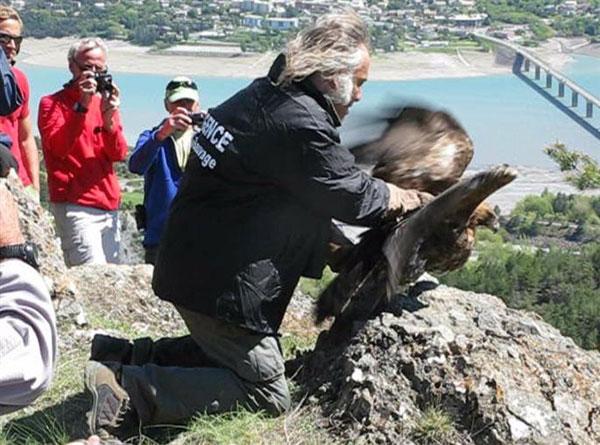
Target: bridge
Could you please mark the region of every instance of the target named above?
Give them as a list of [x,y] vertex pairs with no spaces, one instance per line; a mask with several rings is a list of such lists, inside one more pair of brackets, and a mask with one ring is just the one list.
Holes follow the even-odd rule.
[[[515,54],[513,66],[513,73],[519,77],[588,131],[600,140],[600,129],[596,128],[591,121],[594,114],[594,109],[600,109],[600,99],[552,67],[534,54],[515,44],[489,36],[477,33],[472,33],[475,38],[509,50]],[[577,112],[580,104],[580,98],[586,109],[584,114]],[[556,97],[552,92],[554,82],[558,83]],[[566,95],[566,88],[570,93],[570,104]],[[539,85],[544,83],[541,76],[545,76],[545,86]],[[533,79],[529,76],[533,74]]]

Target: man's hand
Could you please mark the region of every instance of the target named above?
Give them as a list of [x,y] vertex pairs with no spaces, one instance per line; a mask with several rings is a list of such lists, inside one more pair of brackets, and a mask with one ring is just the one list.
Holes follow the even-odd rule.
[[390,198],[388,206],[388,214],[392,214],[396,216],[399,216],[410,211],[420,208],[433,199],[433,195],[425,192],[421,192],[413,189],[402,189],[390,183],[386,183],[390,192]]
[[25,240],[20,229],[18,215],[18,209],[12,195],[8,190],[5,185],[0,183],[0,247],[17,244],[21,244],[25,242]]
[[192,121],[187,110],[182,107],[176,107],[171,113],[163,122],[158,131],[156,137],[160,142],[170,136],[174,131],[185,131],[192,125]]
[[80,77],[78,81],[78,85],[80,93],[80,97],[78,102],[87,109],[97,89],[97,84],[94,72],[90,70],[87,70],[82,72]]
[[109,131],[109,132],[113,130],[113,116],[116,111],[120,105],[120,91],[118,87],[113,83],[112,85],[113,87],[111,92],[103,92],[102,94],[101,109],[103,121],[103,126],[105,130]]

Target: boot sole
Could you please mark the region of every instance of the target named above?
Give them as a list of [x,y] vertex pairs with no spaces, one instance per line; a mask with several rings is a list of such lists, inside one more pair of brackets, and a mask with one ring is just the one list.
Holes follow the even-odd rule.
[[98,393],[96,389],[96,371],[101,365],[97,363],[89,363],[86,365],[85,376],[85,385],[87,389],[92,395],[92,408],[87,414],[87,421],[91,434],[96,434],[96,429],[95,420],[97,416],[98,402]]

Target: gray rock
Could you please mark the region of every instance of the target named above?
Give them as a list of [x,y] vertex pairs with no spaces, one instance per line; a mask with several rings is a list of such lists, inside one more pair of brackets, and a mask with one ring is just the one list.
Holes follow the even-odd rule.
[[119,212],[120,236],[121,235],[119,256],[121,264],[127,264],[131,265],[136,264],[144,264],[144,250],[142,245],[143,233],[137,230],[135,219],[131,211],[124,209]]
[[[354,443],[424,443],[415,433],[431,407],[446,414],[453,424],[454,433],[435,443],[470,444],[599,444],[600,437],[600,352],[584,351],[534,314],[509,309],[496,297],[439,286],[434,289],[395,298],[384,313],[366,322],[355,323],[338,343],[319,342],[319,347],[287,364],[290,373],[309,394],[307,402],[321,406],[324,420],[343,441]],[[9,186],[17,198],[21,213],[21,223],[27,238],[41,245],[42,273],[52,289],[58,314],[61,350],[87,354],[93,334],[98,331],[131,338],[141,334],[155,337],[181,335],[186,332],[185,325],[172,305],[158,299],[151,290],[152,265],[83,266],[66,269],[51,216],[25,193],[20,185],[11,180]],[[310,299],[297,292],[286,315],[286,326],[306,334],[300,321],[311,317]],[[133,237],[131,246],[141,246]],[[132,222],[125,216],[128,231]]]
[[[402,296],[390,306],[412,309],[385,313],[367,322],[357,332],[333,346],[319,342],[322,347],[298,359],[305,366],[297,378],[318,401],[325,415],[332,418],[338,434],[349,440],[359,436],[364,443],[408,443],[415,440],[415,428],[431,406],[441,410],[452,419],[456,433],[448,443],[465,444],[599,444],[600,438],[600,352],[581,350],[536,315],[509,309],[496,297],[440,286],[415,297]],[[325,383],[327,390],[317,393],[312,388]],[[395,342],[390,345],[390,330],[397,332]]]
[[53,216],[31,197],[24,189],[16,176],[10,175],[7,181],[7,185],[18,205],[20,226],[26,240],[36,243],[39,247],[40,265],[40,271],[49,285],[52,296],[57,297],[63,296],[63,291],[69,289],[71,285],[65,275],[66,268],[59,240],[55,232]]

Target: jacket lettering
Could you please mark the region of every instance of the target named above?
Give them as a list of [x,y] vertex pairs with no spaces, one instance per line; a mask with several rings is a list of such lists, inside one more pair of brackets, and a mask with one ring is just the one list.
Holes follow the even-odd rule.
[[206,151],[203,146],[194,139],[192,145],[192,150],[195,152],[199,159],[202,167],[208,168],[212,170],[216,167],[216,160],[211,155],[211,154]]
[[203,123],[202,127],[200,131],[202,135],[214,145],[220,152],[224,152],[224,150],[229,144],[233,139],[231,133],[225,130],[224,126],[219,124],[211,115],[207,115]]

